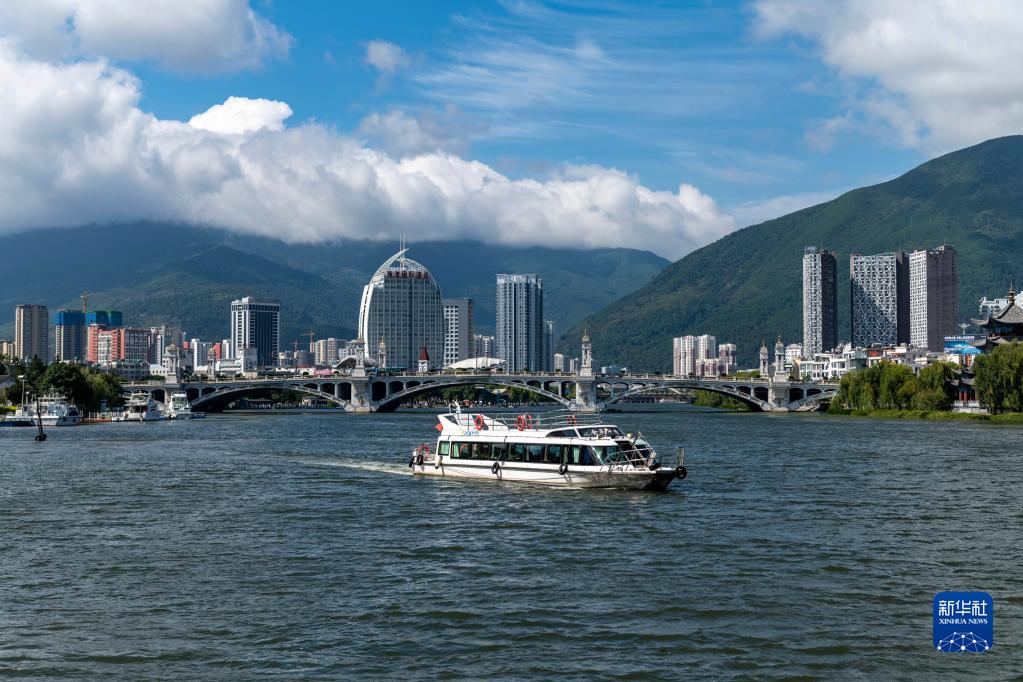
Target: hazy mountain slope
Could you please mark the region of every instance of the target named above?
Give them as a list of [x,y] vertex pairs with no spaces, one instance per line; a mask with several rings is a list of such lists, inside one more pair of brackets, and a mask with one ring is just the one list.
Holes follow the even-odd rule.
[[[230,300],[243,295],[273,296],[282,299],[282,337],[289,341],[310,328],[320,336],[333,335],[347,337],[354,334],[361,289],[377,267],[397,250],[397,244],[363,241],[292,246],[273,239],[243,236],[219,230],[158,223],[143,223],[32,231],[0,239],[12,257],[5,262],[5,276],[0,282],[0,335],[10,334],[15,304],[26,302],[45,303],[53,308],[78,305],[82,289],[91,291],[90,306],[123,308],[131,324],[181,323],[187,331],[203,338],[221,338],[227,334]],[[428,267],[437,279],[446,297],[474,297],[477,328],[491,333],[494,325],[494,279],[497,272],[537,272],[546,279],[546,313],[561,331],[615,299],[642,285],[669,263],[650,252],[627,249],[588,250],[490,246],[475,242],[412,243],[410,255]]]

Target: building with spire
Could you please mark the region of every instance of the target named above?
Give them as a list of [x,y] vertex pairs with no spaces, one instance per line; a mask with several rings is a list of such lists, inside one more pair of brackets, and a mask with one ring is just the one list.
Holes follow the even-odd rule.
[[417,368],[420,347],[426,345],[430,359],[430,369],[438,366],[443,357],[444,345],[444,318],[441,291],[431,273],[421,264],[407,257],[408,248],[402,248],[379,267],[363,290],[359,316],[359,337],[365,340],[365,355],[372,357],[372,340],[384,340],[389,367],[411,371]]
[[579,375],[588,377],[593,376],[593,368],[592,347],[588,331],[584,331],[581,342],[581,350],[582,356],[581,365],[579,369]]

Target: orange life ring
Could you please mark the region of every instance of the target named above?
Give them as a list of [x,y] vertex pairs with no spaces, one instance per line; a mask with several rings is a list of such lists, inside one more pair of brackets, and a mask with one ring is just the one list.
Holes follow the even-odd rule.
[[527,429],[532,429],[533,423],[533,418],[530,414],[526,414],[525,417],[525,425]]
[[424,443],[420,445],[420,451],[425,454],[429,454],[430,453],[430,449],[428,444]]
[[477,414],[474,420],[474,424],[477,430],[481,431],[485,429],[485,421],[483,415]]
[[524,431],[526,424],[526,420],[524,415],[519,415],[516,420],[516,424],[519,431]]

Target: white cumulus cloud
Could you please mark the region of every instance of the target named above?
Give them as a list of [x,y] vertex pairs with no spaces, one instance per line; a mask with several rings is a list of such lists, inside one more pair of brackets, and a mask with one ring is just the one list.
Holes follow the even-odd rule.
[[289,105],[283,102],[264,99],[254,99],[232,96],[225,103],[215,105],[206,111],[191,118],[189,124],[193,127],[208,131],[229,134],[242,134],[264,129],[277,131],[284,127],[284,121],[292,116],[293,112]]
[[22,51],[34,57],[54,61],[66,58],[103,57],[119,61],[152,61],[169,70],[192,73],[218,73],[254,68],[266,60],[286,55],[293,39],[250,7],[247,0],[4,0],[0,4],[0,35],[13,36]]
[[733,230],[735,221],[697,188],[682,183],[676,191],[654,191],[623,171],[595,166],[564,167],[552,177],[511,179],[487,165],[438,150],[399,158],[318,124],[284,125],[291,110],[284,102],[232,98],[185,122],[160,119],[139,109],[139,82],[128,72],[98,60],[53,64],[26,57],[8,44],[0,43],[0,166],[0,234],[36,227],[136,219],[161,219],[211,225],[293,241],[314,241],[341,237],[395,239],[403,232],[419,239],[479,239],[491,243],[589,247],[622,246],[649,249],[674,259]]
[[828,149],[835,134],[855,126],[881,128],[890,140],[900,145],[945,149],[1023,131],[1023,43],[1023,4],[1014,0],[975,0],[968,2],[949,0],[837,0],[823,3],[806,0],[761,0],[755,4],[756,27],[763,36],[800,35],[815,44],[823,61],[835,70],[847,89],[850,112],[815,125],[807,137],[812,146]]

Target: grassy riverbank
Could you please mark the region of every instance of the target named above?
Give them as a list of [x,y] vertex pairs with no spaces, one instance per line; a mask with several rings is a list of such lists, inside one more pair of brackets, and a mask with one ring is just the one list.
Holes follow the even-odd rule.
[[866,410],[830,409],[827,413],[832,415],[892,419],[917,419],[941,421],[985,421],[1001,423],[1014,423],[1023,424],[1023,413],[977,414],[961,413],[939,410]]

